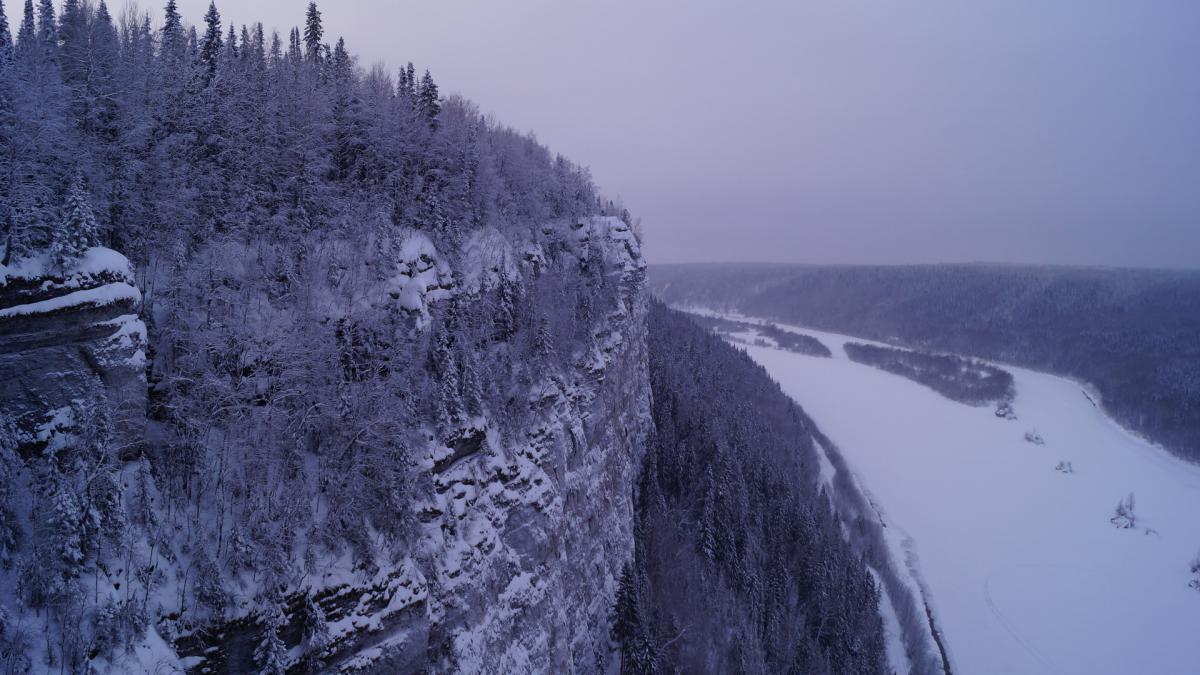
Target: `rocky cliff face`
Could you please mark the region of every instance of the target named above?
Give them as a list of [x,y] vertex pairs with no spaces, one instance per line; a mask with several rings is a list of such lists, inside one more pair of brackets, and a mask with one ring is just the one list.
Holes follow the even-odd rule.
[[9,447],[26,457],[35,455],[82,424],[108,425],[124,455],[131,456],[140,441],[145,409],[146,328],[137,313],[140,294],[135,287],[129,262],[119,254],[106,248],[95,248],[66,270],[54,270],[45,258],[33,258],[16,267],[0,266],[0,399],[5,403],[0,417]]
[[[298,644],[302,639],[306,597],[313,598],[330,625],[330,643],[320,667],[345,671],[402,672],[424,668],[457,672],[590,672],[611,659],[608,618],[621,566],[633,556],[632,486],[650,424],[645,337],[644,263],[637,240],[620,219],[602,218],[544,228],[542,244],[518,250],[502,239],[468,242],[460,270],[448,265],[426,239],[414,236],[405,247],[391,293],[422,327],[437,304],[509,274],[538,275],[557,255],[571,258],[568,267],[591,268],[612,278],[611,294],[594,300],[602,308],[562,369],[541,373],[529,389],[527,422],[502,434],[497,422],[484,415],[466,425],[446,443],[431,438],[420,464],[432,487],[415,508],[419,524],[409,555],[368,575],[349,573],[336,563],[326,566],[322,580],[291,592],[285,635]],[[253,650],[263,630],[253,612],[216,630],[186,635],[177,642],[184,663],[197,672],[236,671],[253,666]]]
[[[487,409],[464,418],[448,436],[435,433],[432,420],[411,420],[431,430],[411,453],[416,469],[407,539],[370,563],[308,549],[293,566],[304,573],[284,580],[278,614],[262,604],[260,575],[225,571],[214,581],[229,607],[221,614],[196,614],[201,585],[193,540],[179,525],[131,535],[129,560],[143,559],[132,575],[110,556],[97,552],[98,570],[77,580],[119,607],[141,606],[148,622],[135,652],[89,657],[99,670],[151,670],[166,665],[194,672],[245,672],[259,669],[263,639],[272,630],[290,653],[288,671],[401,672],[423,669],[464,672],[590,672],[612,660],[608,619],[621,567],[633,555],[633,485],[650,424],[645,331],[644,260],[630,227],[617,218],[591,218],[547,225],[529,242],[514,242],[489,229],[475,233],[456,256],[444,256],[420,233],[412,232],[400,249],[396,275],[364,295],[407,316],[413,336],[427,335],[443,306],[458,297],[466,306],[501,282],[521,285],[574,284],[587,276],[586,315],[566,350],[560,340],[552,368],[509,360],[484,386],[526,392],[517,420],[498,419]],[[161,443],[146,415],[147,330],[136,314],[141,300],[126,260],[108,249],[95,249],[73,271],[55,276],[41,262],[9,270],[0,293],[0,384],[8,443],[25,461],[8,462],[31,482],[44,449],[66,442],[84,423],[115,429],[126,511],[166,509],[165,486],[146,461]],[[10,500],[21,513],[32,513],[37,498],[27,495]],[[152,514],[142,520],[169,525],[179,514]],[[316,615],[324,626],[320,643],[314,642],[312,628]],[[30,663],[47,662],[34,647]],[[516,334],[509,343],[541,337]]]
[[[558,231],[550,246],[561,245],[583,265],[599,265],[617,281],[613,297],[596,299],[608,309],[598,316],[563,372],[548,374],[530,390],[531,421],[519,432],[501,438],[486,422],[426,461],[434,484],[434,497],[421,507],[422,536],[413,566],[423,579],[417,584],[426,589],[425,606],[409,623],[431,633],[428,642],[441,655],[439,666],[470,672],[586,672],[608,657],[608,615],[621,565],[632,557],[632,486],[650,422],[645,346],[644,262],[633,234],[618,219],[595,219]],[[527,260],[538,260],[545,248],[528,251]],[[420,652],[427,645],[408,640]]]

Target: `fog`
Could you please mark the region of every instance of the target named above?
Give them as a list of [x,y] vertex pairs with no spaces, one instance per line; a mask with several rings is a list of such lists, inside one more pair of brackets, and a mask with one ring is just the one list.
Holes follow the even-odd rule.
[[[1144,3],[1082,0],[978,3],[606,1],[517,0],[404,3],[374,1],[321,4],[329,42],[344,35],[352,54],[393,67],[409,60],[431,69],[446,93],[462,92],[506,124],[535,133],[556,150],[590,167],[598,184],[641,217],[651,262],[707,261],[888,262],[992,261],[1143,266],[1200,267],[1200,59],[1200,4],[1188,1]],[[225,20],[239,23],[261,17],[282,31],[302,22],[305,2],[273,0],[246,5],[218,3]],[[207,1],[185,0],[179,4],[189,22],[199,23]]]

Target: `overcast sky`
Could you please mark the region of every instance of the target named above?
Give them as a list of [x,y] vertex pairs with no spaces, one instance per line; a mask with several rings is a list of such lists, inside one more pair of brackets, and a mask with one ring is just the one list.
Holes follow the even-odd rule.
[[[462,93],[510,126],[534,131],[543,142],[591,169],[599,186],[641,216],[651,262],[708,261],[883,262],[992,261],[1200,267],[1200,3],[1195,0],[997,0],[989,2],[615,0],[371,0],[322,3],[328,40],[343,36],[362,64],[412,62],[432,70],[444,93]],[[283,31],[303,21],[304,0],[223,1],[217,8],[238,24],[258,19]],[[208,0],[181,0],[187,20],[198,24]]]

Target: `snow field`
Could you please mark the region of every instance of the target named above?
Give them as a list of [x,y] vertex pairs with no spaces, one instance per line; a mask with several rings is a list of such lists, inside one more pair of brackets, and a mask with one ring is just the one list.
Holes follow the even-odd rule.
[[[789,326],[780,327],[815,336],[834,351],[834,358],[816,358],[758,345],[743,346],[814,419],[840,450],[859,479],[885,511],[885,519],[912,537],[925,584],[956,673],[1200,673],[1200,593],[1187,585],[1194,576],[1189,565],[1200,549],[1200,469],[1130,434],[1106,417],[1077,382],[1005,365],[1016,379],[1015,420],[996,418],[991,407],[972,407],[949,400],[907,379],[850,361],[841,346],[851,337]],[[1134,492],[1138,526],[1119,530],[1109,522],[1119,500]],[[1054,471],[1057,462],[1072,461],[1073,474]],[[1030,430],[1046,439],[1042,446],[1024,440]]]

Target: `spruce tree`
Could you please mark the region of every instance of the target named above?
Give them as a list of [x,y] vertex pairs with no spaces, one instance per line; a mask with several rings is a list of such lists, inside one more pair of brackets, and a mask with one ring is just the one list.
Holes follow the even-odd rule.
[[331,75],[336,94],[333,107],[334,136],[333,155],[331,159],[332,177],[338,180],[355,179],[357,165],[370,148],[368,124],[361,100],[355,90],[352,62],[345,48],[344,40],[339,37],[326,71]]
[[495,334],[495,339],[501,342],[505,341],[515,332],[516,322],[516,291],[515,284],[507,278],[503,278],[499,284],[497,304],[494,320]]
[[120,44],[117,32],[106,4],[105,0],[101,0],[98,5],[89,36],[96,51],[96,60],[100,66],[112,71],[120,57]]
[[[263,23],[259,22],[255,22],[253,30],[253,56],[257,65],[261,66],[266,60],[266,46]],[[278,46],[278,34],[274,34],[274,45]]]
[[419,107],[422,112],[427,118],[432,128],[436,128],[437,124],[437,118],[440,112],[439,92],[429,70],[426,70],[422,78],[417,96]]
[[305,649],[305,656],[314,667],[318,664],[323,653],[330,643],[330,632],[325,612],[314,596],[310,594],[305,599],[303,638]]
[[12,58],[12,52],[13,46],[10,28],[4,7],[3,0],[0,0],[0,69],[3,69]]
[[87,17],[78,0],[65,0],[59,19],[58,37],[61,42],[62,51],[65,56],[63,66],[65,79],[70,79],[70,70],[82,68],[82,59],[86,54],[87,46]]
[[637,576],[627,562],[622,569],[611,618],[613,639],[620,644],[621,673],[636,673],[640,675],[657,672],[657,667],[654,648],[648,637],[648,631],[641,614]]
[[289,60],[293,63],[299,63],[302,59],[302,52],[300,34],[299,29],[293,27],[289,35],[289,47],[288,54]]
[[[62,72],[71,92],[69,108],[79,129],[85,134],[97,136],[102,142],[113,141],[116,135],[117,101],[111,94],[116,88],[117,66],[120,60],[119,39],[106,5],[102,0],[89,23],[85,4],[68,13],[64,8],[63,20]],[[68,29],[69,17],[73,25]]]
[[206,81],[210,81],[216,71],[218,58],[222,48],[221,23],[220,14],[215,6],[215,2],[211,2],[204,18],[206,29],[201,46],[200,59],[206,71]]
[[632,571],[629,563],[624,563],[622,570],[615,599],[612,620],[612,633],[614,640],[622,643],[637,634],[640,629],[640,620]]
[[462,401],[466,414],[472,416],[480,415],[482,411],[483,392],[481,379],[478,371],[476,355],[465,349],[461,357],[462,367],[461,385],[462,389]]
[[537,330],[534,341],[534,349],[536,354],[548,360],[554,355],[554,341],[548,318],[542,317],[538,323]]
[[342,84],[348,84],[351,64],[350,59],[345,47],[345,43],[343,38],[339,36],[332,54],[333,65],[335,80]]
[[[254,49],[254,43],[249,29],[244,23],[241,29],[240,34],[241,50],[236,55],[240,56],[243,60],[250,58]],[[231,45],[233,41],[231,37],[230,41]],[[232,32],[232,24],[231,29]]]
[[304,33],[305,55],[308,60],[314,62],[320,61],[321,55],[321,42],[323,35],[323,28],[321,22],[321,14],[315,2],[310,2],[307,9]]
[[464,418],[464,409],[460,387],[460,374],[450,336],[453,327],[447,325],[450,321],[444,320],[436,326],[432,341],[431,355],[433,364],[433,370],[439,384],[436,403],[438,422],[441,431],[448,435],[458,430]]
[[26,3],[25,25],[23,23],[18,39],[18,49],[30,57],[30,61],[42,67],[48,65],[57,66],[58,40],[58,25],[55,19],[54,7],[51,0],[39,0],[35,13],[32,0]]
[[19,29],[16,44],[17,49],[26,50],[31,48],[35,36],[34,11],[32,0],[26,0],[24,6],[24,11],[21,25]]
[[288,623],[281,604],[282,598],[273,598],[262,621],[263,631],[261,639],[254,653],[255,661],[261,675],[285,675],[288,666],[287,647],[280,637],[279,633]]
[[98,243],[98,229],[82,176],[78,174],[70,187],[64,207],[64,217],[60,225],[54,229],[51,245],[51,257],[60,271],[64,271],[90,248]]
[[168,0],[164,10],[165,16],[161,36],[162,53],[170,60],[175,60],[182,55],[185,44],[185,38],[181,16],[177,10],[176,0]]
[[40,0],[38,7],[37,16],[38,21],[37,28],[37,34],[40,43],[48,49],[53,48],[57,49],[58,27],[55,18],[54,4],[52,0]]
[[52,532],[52,543],[59,558],[58,563],[64,577],[75,577],[78,573],[78,568],[85,559],[84,544],[82,533],[84,526],[84,516],[77,497],[69,484],[68,479],[57,472],[53,472],[51,478],[55,485],[51,498],[51,511],[47,520]]

